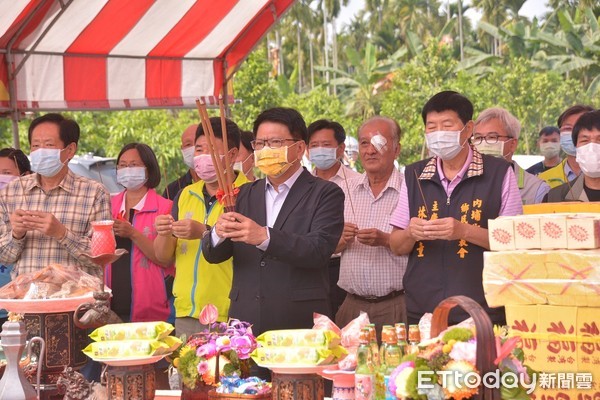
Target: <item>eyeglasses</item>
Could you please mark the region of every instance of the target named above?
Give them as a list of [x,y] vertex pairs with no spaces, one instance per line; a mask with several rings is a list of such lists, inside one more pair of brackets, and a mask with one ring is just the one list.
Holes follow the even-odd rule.
[[488,144],[496,144],[499,140],[500,138],[504,138],[513,139],[512,137],[504,135],[490,134],[492,135],[484,136],[473,136],[472,140],[472,144],[479,145],[484,141]]
[[255,140],[251,141],[252,148],[255,150],[260,150],[267,146],[271,148],[279,148],[283,146],[285,142],[290,141],[297,142],[300,140],[298,139],[288,139],[272,138],[274,139],[260,140]]

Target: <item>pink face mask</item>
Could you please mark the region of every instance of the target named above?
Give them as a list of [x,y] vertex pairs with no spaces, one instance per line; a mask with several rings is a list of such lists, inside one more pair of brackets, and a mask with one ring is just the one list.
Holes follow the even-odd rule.
[[10,175],[0,174],[0,189],[2,189],[6,186],[12,181],[18,177],[14,175]]
[[200,179],[207,183],[212,183],[217,181],[217,173],[211,158],[210,154],[201,154],[194,157],[194,169]]

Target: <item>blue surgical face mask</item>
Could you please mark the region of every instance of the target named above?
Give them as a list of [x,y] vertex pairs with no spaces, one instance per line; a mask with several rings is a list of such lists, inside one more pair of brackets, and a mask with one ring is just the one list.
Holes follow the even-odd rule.
[[31,164],[31,170],[45,177],[52,177],[58,174],[65,164],[60,159],[60,154],[65,149],[55,149],[41,148],[34,151],[30,154]]
[[309,157],[310,161],[314,164],[317,169],[322,170],[326,170],[332,167],[338,160],[336,154],[337,148],[321,147],[309,148]]
[[573,144],[572,137],[572,132],[570,131],[565,131],[560,133],[560,144],[562,148],[565,153],[571,156],[576,156],[577,151],[575,145]]

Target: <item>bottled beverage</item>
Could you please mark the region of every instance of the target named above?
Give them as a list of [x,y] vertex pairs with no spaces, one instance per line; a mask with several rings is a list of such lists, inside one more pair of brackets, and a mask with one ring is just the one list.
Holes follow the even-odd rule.
[[366,327],[361,330],[359,338],[359,346],[357,350],[357,366],[355,372],[355,400],[374,400],[374,384],[375,380],[372,360],[370,340],[370,333],[369,328]]
[[[380,357],[380,365],[376,372],[376,383],[375,400],[386,400],[386,392],[387,384],[385,380],[385,377],[388,372],[388,366],[386,361],[387,349],[388,344],[386,343],[385,338],[387,338],[391,335],[395,338],[396,334],[393,326],[389,325],[384,325],[382,329],[382,342],[379,355]],[[388,375],[388,381],[389,379],[389,373]]]
[[402,355],[408,354],[407,353],[407,338],[406,325],[403,323],[395,323],[395,328],[397,336],[397,341],[401,351],[402,351]]
[[383,360],[382,365],[385,365],[384,376],[384,400],[396,400],[396,394],[389,391],[388,386],[390,376],[394,370],[400,363],[402,356],[402,352],[397,342],[397,335],[392,326],[390,330],[382,332],[382,339],[386,350],[383,353]]
[[420,333],[418,325],[409,325],[408,337],[409,343],[407,347],[407,353],[410,354],[417,353],[419,349],[418,350],[418,345],[420,342]]
[[377,339],[376,332],[375,324],[368,324],[367,326],[369,330],[369,343],[371,347],[372,361],[373,366],[376,370],[380,363],[379,347]]

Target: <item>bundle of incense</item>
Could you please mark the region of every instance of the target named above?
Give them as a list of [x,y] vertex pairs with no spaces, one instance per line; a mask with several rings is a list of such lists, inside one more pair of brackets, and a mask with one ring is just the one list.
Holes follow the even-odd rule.
[[229,153],[228,140],[228,135],[226,127],[226,116],[225,112],[223,99],[222,95],[219,95],[219,102],[220,114],[221,126],[223,134],[223,140],[225,155],[225,175],[227,187],[232,188],[234,180],[233,170],[231,162]]
[[[220,156],[215,145],[215,138],[207,111],[205,103],[197,98],[196,103],[201,119],[201,123],[206,136],[209,147],[209,152],[217,173],[217,178],[219,190],[222,194],[222,200],[226,211],[229,212],[234,210],[235,206],[235,197],[233,187],[228,182],[226,175],[232,176],[233,172],[229,173],[231,166],[228,166],[228,171],[226,172],[222,164]],[[224,150],[227,158],[228,149],[226,143],[226,132],[224,129],[223,134]],[[224,116],[221,117],[222,125],[224,120]]]

